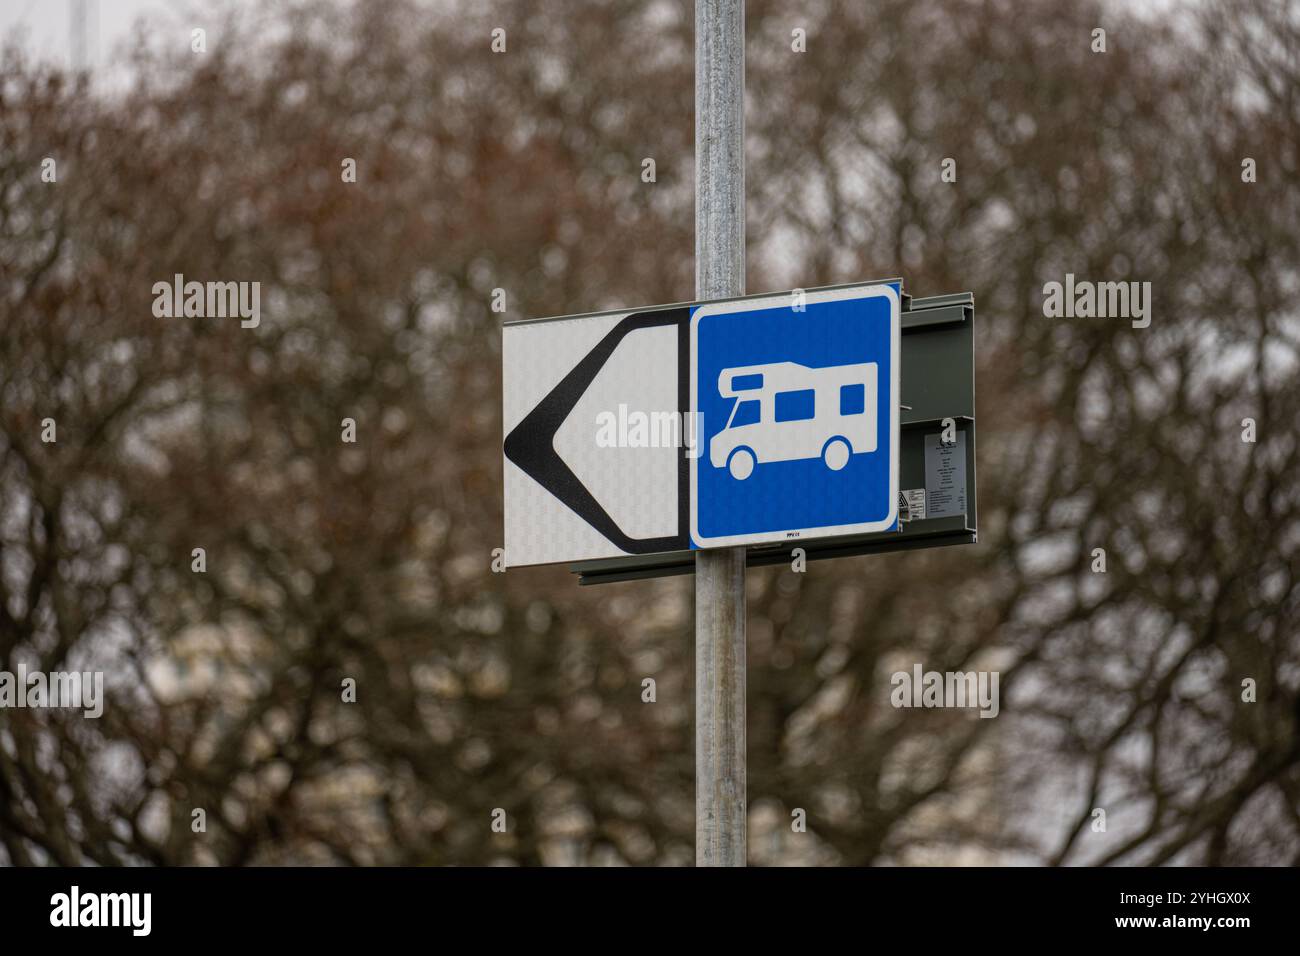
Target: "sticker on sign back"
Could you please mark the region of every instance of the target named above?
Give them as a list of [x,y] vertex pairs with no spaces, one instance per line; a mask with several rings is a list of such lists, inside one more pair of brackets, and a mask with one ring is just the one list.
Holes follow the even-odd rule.
[[930,517],[964,516],[966,512],[966,447],[964,434],[959,432],[954,443],[943,443],[942,434],[925,435],[925,453],[926,496]]
[[926,516],[926,500],[924,488],[903,490],[900,494],[900,522],[916,520],[924,520]]

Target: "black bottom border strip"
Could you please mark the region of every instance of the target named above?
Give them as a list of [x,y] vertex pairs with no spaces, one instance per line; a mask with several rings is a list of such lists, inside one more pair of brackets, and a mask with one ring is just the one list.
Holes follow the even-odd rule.
[[[491,868],[361,869],[313,868],[187,869],[49,869],[0,871],[6,942],[78,934],[77,943],[220,942],[276,941],[341,943],[415,937],[460,948],[518,933],[534,943],[570,940],[586,949],[681,934],[767,939],[779,932],[810,942],[833,930],[892,936],[913,933],[926,942],[994,942],[1001,939],[1073,940],[1096,936],[1212,940],[1219,947],[1261,932],[1276,935],[1294,927],[1297,871],[1285,869],[1060,869],[1000,868],[750,869],[742,871],[691,869],[552,870]],[[117,926],[70,925],[74,887],[80,924],[118,915]],[[148,935],[137,934],[148,912]]]

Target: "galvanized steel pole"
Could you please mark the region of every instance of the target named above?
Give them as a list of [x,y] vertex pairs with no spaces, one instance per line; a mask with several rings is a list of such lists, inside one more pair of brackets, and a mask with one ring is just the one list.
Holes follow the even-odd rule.
[[[699,866],[746,866],[747,842],[746,755],[746,644],[745,551],[741,547],[696,552],[696,861]],[[696,0],[696,116],[696,291],[698,300],[742,296],[745,285],[744,66],[744,0]]]

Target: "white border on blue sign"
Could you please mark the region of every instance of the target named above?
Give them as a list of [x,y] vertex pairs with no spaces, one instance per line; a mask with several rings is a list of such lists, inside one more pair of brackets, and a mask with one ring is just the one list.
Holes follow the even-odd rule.
[[[899,474],[900,373],[901,306],[898,292],[889,284],[806,293],[804,305],[886,296],[890,303],[891,374],[889,432],[890,464],[889,510],[885,518],[877,521],[837,526],[770,531],[705,538],[698,531],[697,474],[700,458],[690,457],[690,528],[692,543],[698,550],[750,544],[811,540],[844,535],[874,533],[893,529],[897,522]],[[713,303],[699,306],[692,314],[690,332],[690,409],[693,420],[698,412],[698,326],[701,319],[709,316],[792,306],[791,292],[749,300]]]

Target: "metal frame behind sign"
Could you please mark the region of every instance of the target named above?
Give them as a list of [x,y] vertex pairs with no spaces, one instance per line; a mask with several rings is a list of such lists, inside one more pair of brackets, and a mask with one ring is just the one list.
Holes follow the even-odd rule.
[[[941,434],[945,419],[952,419],[959,448],[964,444],[964,509],[958,514],[900,520],[896,530],[750,546],[747,550],[747,565],[758,566],[792,562],[794,548],[802,549],[808,561],[902,550],[973,543],[977,542],[976,439],[974,391],[973,294],[960,294],[920,298],[902,295],[899,489],[925,489],[935,476],[926,467],[926,438]],[[686,550],[620,557],[573,563],[570,567],[584,585],[694,573],[694,552]],[[867,283],[829,288],[852,288]]]

